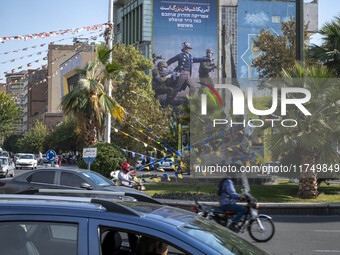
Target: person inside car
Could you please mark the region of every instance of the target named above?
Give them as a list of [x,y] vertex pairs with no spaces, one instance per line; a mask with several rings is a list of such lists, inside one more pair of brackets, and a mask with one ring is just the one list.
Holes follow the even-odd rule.
[[231,231],[238,232],[239,230],[237,226],[237,225],[239,221],[246,212],[246,207],[236,204],[237,201],[242,201],[246,200],[246,196],[241,196],[240,194],[236,193],[232,179],[229,177],[222,179],[221,181],[218,188],[218,192],[220,203],[220,208],[221,208],[226,211],[236,212],[236,216],[233,219],[231,223],[228,227]]
[[123,186],[130,187],[131,183],[135,182],[134,181],[133,178],[129,173],[131,167],[129,163],[125,162],[124,162],[121,167],[121,169],[118,174],[117,185],[119,186]]
[[137,255],[167,255],[168,253],[168,245],[158,240],[144,236],[139,239],[139,240],[137,248]]

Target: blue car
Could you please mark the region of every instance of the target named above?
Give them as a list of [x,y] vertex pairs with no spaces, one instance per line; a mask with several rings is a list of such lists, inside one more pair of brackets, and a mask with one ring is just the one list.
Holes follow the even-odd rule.
[[151,202],[112,200],[97,198],[36,195],[0,195],[0,240],[1,254],[50,255],[99,255],[126,254],[135,255],[158,254],[164,255],[183,254],[205,255],[223,254],[261,255],[268,254],[224,228],[191,212],[157,203]]

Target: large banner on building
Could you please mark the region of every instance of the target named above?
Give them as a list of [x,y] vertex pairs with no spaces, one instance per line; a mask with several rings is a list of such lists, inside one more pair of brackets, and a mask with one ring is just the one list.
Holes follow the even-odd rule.
[[153,60],[155,65],[153,72],[153,87],[162,104],[178,105],[182,103],[189,91],[190,84],[199,79],[206,83],[213,83],[211,80],[217,78],[218,42],[218,0],[194,0],[190,1],[178,0],[153,0]]

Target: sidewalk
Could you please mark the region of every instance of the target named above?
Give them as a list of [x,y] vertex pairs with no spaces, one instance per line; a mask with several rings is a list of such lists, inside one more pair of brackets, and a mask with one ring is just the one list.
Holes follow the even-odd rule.
[[[259,203],[259,212],[263,214],[274,215],[340,215],[340,203]],[[187,210],[193,211],[193,206],[195,205],[194,201],[175,200],[163,199],[157,199],[167,205],[176,207],[181,208]],[[206,204],[218,206],[220,204],[217,202],[201,202]]]

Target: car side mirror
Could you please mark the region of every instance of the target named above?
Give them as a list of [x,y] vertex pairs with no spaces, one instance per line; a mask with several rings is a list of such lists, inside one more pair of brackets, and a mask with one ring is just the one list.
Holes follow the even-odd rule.
[[93,189],[91,185],[87,183],[83,183],[79,186],[84,189],[91,190]]

